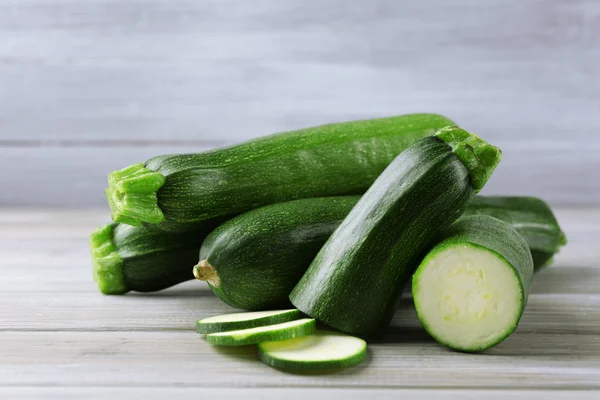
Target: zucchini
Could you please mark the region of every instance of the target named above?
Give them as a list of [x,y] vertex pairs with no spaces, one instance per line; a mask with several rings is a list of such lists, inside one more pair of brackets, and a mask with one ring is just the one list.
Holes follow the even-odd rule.
[[[208,235],[200,250],[200,261],[194,269],[194,276],[198,279],[207,281],[214,293],[231,306],[247,310],[264,310],[281,308],[289,304],[288,296],[328,238],[359,200],[360,196],[341,196],[335,197],[303,199],[265,206],[242,214],[227,221]],[[541,263],[534,255],[534,267],[540,267],[560,248],[559,243],[564,243],[564,234],[558,226],[550,208],[542,200],[532,197],[490,197],[476,196],[463,215],[488,214],[509,222],[525,239],[532,250],[548,256]]]
[[417,140],[432,134],[440,128],[453,124],[449,119],[435,114],[413,114],[386,118],[332,124],[278,134],[256,139],[231,147],[195,154],[169,155],[152,158],[144,164],[137,164],[109,174],[109,186],[106,193],[114,221],[137,226],[143,223],[158,224],[161,229],[175,231],[193,230],[203,221],[216,217],[236,214],[268,204],[303,198],[363,193],[398,153]]
[[206,339],[210,344],[224,346],[241,346],[255,344],[262,342],[284,340],[310,335],[314,333],[316,329],[316,320],[308,318],[305,318],[278,324],[246,329],[232,331],[213,333],[206,335]]
[[161,290],[193,278],[193,274],[189,267],[197,260],[197,255],[202,242],[208,233],[217,225],[217,221],[207,222],[201,228],[193,232],[183,233],[170,233],[142,226],[136,227],[124,224],[112,223],[99,228],[90,236],[90,245],[94,279],[97,283],[99,290],[105,294],[123,294],[129,291],[148,292]]
[[287,310],[263,311],[256,312],[238,313],[215,316],[196,321],[196,329],[198,333],[205,334],[253,328],[287,322],[302,318],[303,316],[299,310],[293,309]]
[[475,197],[463,216],[479,214],[489,215],[500,219],[510,224],[525,239],[533,257],[534,267],[536,271],[550,264],[553,257],[567,241],[564,233],[561,229],[550,207],[543,200],[533,197]]
[[413,277],[412,292],[419,319],[427,332],[441,344],[456,350],[472,352],[485,350],[501,342],[515,330],[525,307],[534,272],[532,257],[526,242],[518,232],[507,223],[490,216],[478,215],[462,218],[445,232],[440,242],[432,248],[421,263]]
[[327,239],[359,200],[359,196],[343,196],[337,197],[304,199],[270,205],[244,213],[226,222],[213,231],[204,241],[200,250],[200,261],[194,269],[194,275],[198,279],[207,281],[212,290],[226,303],[237,308],[249,310],[267,310],[289,305],[288,296]]
[[327,241],[290,295],[291,303],[302,312],[337,329],[351,334],[368,335],[376,333],[388,325],[393,315],[397,300],[418,264],[418,257],[437,233],[448,227],[463,214],[475,193],[483,187],[501,158],[501,151],[480,138],[457,127],[445,127],[432,136],[416,142],[398,156],[377,179]]
[[[360,196],[341,196],[327,198],[305,199],[271,205],[247,212],[221,225],[206,238],[199,253],[205,265],[213,267],[215,272],[210,274],[195,272],[200,280],[217,273],[220,285],[209,284],[215,293],[230,305],[241,309],[256,310],[272,309],[288,304],[288,295],[327,239],[356,203]],[[188,269],[196,260],[197,250],[207,233],[220,222],[205,223],[203,229],[191,233],[173,234],[154,229],[117,224],[110,224],[100,228],[92,235],[91,244],[95,278],[101,291],[106,294],[121,294],[130,290],[144,292],[161,290],[194,277]],[[491,215],[510,223],[524,238],[531,250],[536,270],[546,265],[566,240],[549,206],[542,200],[532,197],[488,197],[476,196],[463,215],[483,214]],[[239,273],[244,279],[236,279]],[[262,269],[258,273],[256,265]]]
[[267,364],[275,368],[293,370],[325,370],[350,367],[363,361],[367,353],[367,345],[365,341],[359,338],[335,332],[323,331],[317,331],[314,335],[280,341],[263,342],[259,344],[259,358]]

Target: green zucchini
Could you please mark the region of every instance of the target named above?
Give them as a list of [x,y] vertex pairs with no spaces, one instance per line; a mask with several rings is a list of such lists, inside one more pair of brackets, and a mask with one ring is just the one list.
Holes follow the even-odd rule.
[[367,353],[367,345],[365,341],[359,338],[336,332],[324,331],[317,331],[314,335],[280,341],[263,342],[259,344],[259,356],[262,361],[275,368],[289,370],[326,370],[350,367],[363,361]]
[[[209,284],[215,293],[230,305],[241,309],[254,310],[272,309],[288,304],[288,295],[327,239],[356,203],[360,196],[342,196],[326,198],[305,199],[271,205],[247,212],[221,225],[206,238],[199,254],[206,265],[214,264],[215,274],[227,269],[219,279],[220,285]],[[105,294],[121,294],[130,290],[145,292],[161,290],[194,277],[189,270],[189,265],[196,261],[197,249],[208,232],[216,226],[218,221],[213,221],[197,232],[177,234],[166,233],[160,230],[116,224],[105,225],[92,235],[92,260],[99,289]],[[542,200],[532,197],[488,197],[476,196],[463,215],[482,214],[491,215],[510,223],[525,239],[531,250],[536,270],[546,265],[566,240],[549,206]],[[206,271],[196,275],[201,279],[207,279]],[[257,273],[256,265],[262,269]],[[239,275],[243,280],[235,279]]]
[[206,335],[206,339],[210,344],[224,346],[242,346],[261,343],[259,342],[285,340],[310,335],[316,331],[316,320],[308,318],[304,318],[283,323],[252,328],[232,331],[213,333]]
[[200,261],[194,269],[194,275],[198,279],[207,281],[213,292],[228,304],[234,307],[247,310],[266,310],[289,306],[288,296],[327,239],[359,200],[359,196],[342,196],[336,197],[303,199],[265,206],[240,215],[226,222],[213,231],[205,240],[200,250]]
[[527,243],[532,255],[534,263],[534,269],[538,270],[550,264],[553,257],[567,241],[564,233],[561,229],[550,207],[543,200],[533,197],[475,197],[463,216],[480,214],[489,215],[500,219],[508,223],[517,230]]
[[432,134],[438,129],[453,124],[449,119],[435,114],[413,114],[387,118],[331,124],[268,136],[227,148],[195,154],[169,155],[152,158],[144,164],[136,164],[110,174],[106,193],[114,221],[137,226],[143,223],[158,224],[161,229],[175,231],[194,230],[203,221],[217,217],[236,214],[268,204],[303,198],[363,193],[384,169],[398,154],[415,141]]
[[287,322],[302,318],[303,314],[299,310],[293,309],[287,310],[263,311],[256,312],[236,313],[211,317],[196,321],[196,331],[201,334],[206,334],[253,328]]
[[113,223],[103,226],[90,235],[90,245],[94,279],[97,283],[99,290],[105,294],[123,294],[129,291],[148,292],[161,290],[193,278],[193,274],[189,267],[197,260],[198,252],[204,238],[217,225],[217,221],[207,221],[196,231],[184,233],[171,233],[143,226],[135,227],[129,225]]
[[374,334],[387,326],[393,315],[397,300],[418,264],[418,257],[437,233],[448,227],[463,214],[474,194],[484,186],[501,158],[501,151],[480,138],[457,127],[448,127],[440,130],[435,135],[416,142],[398,156],[377,179],[327,241],[290,295],[291,303],[302,312],[337,329],[351,334],[366,335]]
[[[221,225],[207,236],[200,250],[200,261],[194,269],[194,276],[198,279],[207,281],[212,290],[225,302],[234,307],[247,310],[265,310],[281,308],[289,304],[288,296],[326,241],[358,201],[360,196],[340,196],[334,197],[304,199],[264,206],[235,217]],[[533,197],[490,197],[476,196],[463,215],[484,214],[494,216],[510,223],[524,237],[531,249],[535,268],[542,267],[564,242],[564,235],[548,205],[541,200]]]
[[501,342],[515,330],[525,307],[534,272],[532,256],[523,237],[507,223],[493,217],[484,215],[475,215],[462,218],[445,232],[440,242],[432,248],[421,263],[413,277],[412,292],[419,319],[427,332],[441,344],[456,350],[472,352],[485,350]]

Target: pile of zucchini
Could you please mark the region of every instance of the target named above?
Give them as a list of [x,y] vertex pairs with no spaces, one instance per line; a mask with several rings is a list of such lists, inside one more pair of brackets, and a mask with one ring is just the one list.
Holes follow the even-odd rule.
[[[90,236],[94,277],[101,292],[108,294],[157,291],[193,278],[206,281],[216,295],[233,307],[254,312],[199,320],[196,329],[214,345],[259,345],[260,359],[277,368],[337,368],[353,365],[365,358],[366,345],[363,339],[380,334],[389,324],[404,289],[410,287],[421,324],[439,343],[455,350],[472,352],[484,350],[501,342],[515,330],[526,305],[534,271],[549,265],[566,239],[547,203],[534,197],[487,197],[475,195],[483,188],[500,161],[502,151],[476,135],[457,127],[450,119],[434,114],[412,114],[394,117],[332,124],[268,136],[226,148],[201,153],[160,156],[109,174],[106,193],[114,222],[97,230]],[[317,322],[327,329],[315,330]]]

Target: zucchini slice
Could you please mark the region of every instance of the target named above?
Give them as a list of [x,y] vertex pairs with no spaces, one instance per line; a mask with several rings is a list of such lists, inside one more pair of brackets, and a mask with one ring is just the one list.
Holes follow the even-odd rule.
[[278,324],[246,329],[215,333],[206,335],[206,339],[210,344],[224,346],[241,346],[255,344],[262,342],[284,340],[310,335],[314,333],[316,329],[316,323],[315,319],[305,318]]
[[238,313],[215,316],[196,321],[196,329],[199,334],[208,334],[212,333],[254,328],[269,325],[278,324],[295,320],[302,318],[303,314],[298,309],[291,309],[287,310],[262,311],[254,312]]
[[317,331],[314,335],[281,341],[264,342],[259,344],[259,356],[261,360],[272,367],[282,369],[309,370],[345,368],[358,364],[365,359],[367,352],[367,343],[362,339],[336,332],[324,331]]
[[501,342],[515,330],[525,307],[534,271],[532,257],[525,240],[507,223],[489,216],[480,215],[462,218],[446,231],[443,239],[424,258],[413,277],[412,292],[419,319],[427,332],[441,344],[456,350],[473,352],[485,350]]

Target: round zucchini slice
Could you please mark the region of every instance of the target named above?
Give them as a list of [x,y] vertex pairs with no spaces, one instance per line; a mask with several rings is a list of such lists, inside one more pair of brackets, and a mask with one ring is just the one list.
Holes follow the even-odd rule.
[[284,369],[324,370],[344,368],[358,364],[365,359],[367,350],[366,342],[359,338],[335,332],[323,331],[318,331],[312,335],[288,340],[264,342],[259,344],[259,356],[262,361],[275,368]]
[[206,335],[207,341],[211,344],[223,346],[241,346],[261,343],[267,341],[274,341],[290,339],[310,335],[316,331],[316,321],[313,319],[305,318],[297,320],[278,324],[246,329],[224,332],[214,333]]
[[199,334],[204,334],[254,328],[269,325],[278,324],[295,320],[302,318],[303,314],[298,309],[289,309],[285,310],[281,310],[237,313],[215,316],[196,321],[196,329]]

